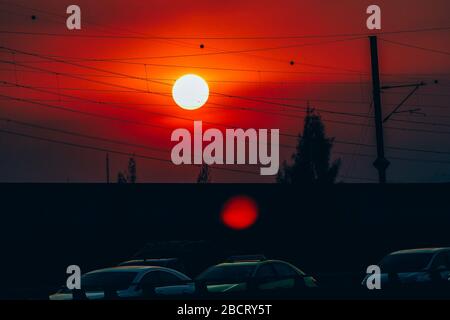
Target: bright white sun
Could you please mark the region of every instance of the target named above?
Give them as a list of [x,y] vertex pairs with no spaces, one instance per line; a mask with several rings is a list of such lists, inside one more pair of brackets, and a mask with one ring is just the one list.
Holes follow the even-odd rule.
[[176,81],[174,85],[172,90],[172,94],[173,98],[177,105],[184,109],[189,110],[193,110],[197,109],[201,107],[207,102],[209,95],[209,88],[207,83],[204,79],[199,76],[193,74],[189,74],[183,76]]

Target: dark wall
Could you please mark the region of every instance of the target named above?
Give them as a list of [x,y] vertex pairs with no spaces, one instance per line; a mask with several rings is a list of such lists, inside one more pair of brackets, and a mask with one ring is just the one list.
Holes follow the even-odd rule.
[[[21,287],[52,286],[65,281],[65,267],[71,264],[80,265],[84,271],[111,265],[129,258],[147,243],[167,241],[181,240],[202,241],[179,250],[191,275],[233,253],[262,253],[270,257],[290,261],[310,273],[362,271],[365,266],[377,262],[385,253],[402,248],[437,246],[450,246],[450,201],[450,185],[390,185],[383,187],[376,185],[337,185],[329,187],[292,187],[272,184],[264,185],[187,185],[78,185],[74,184],[56,185],[5,185],[0,185],[1,205],[0,240],[2,252],[0,280],[3,287]],[[249,195],[257,201],[260,209],[260,219],[251,229],[238,232],[226,228],[218,218],[224,202],[232,196],[241,194]],[[168,249],[167,256],[176,254],[176,250]]]

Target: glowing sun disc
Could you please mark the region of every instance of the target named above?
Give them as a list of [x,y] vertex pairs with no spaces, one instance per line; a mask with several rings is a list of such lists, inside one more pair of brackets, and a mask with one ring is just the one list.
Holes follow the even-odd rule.
[[172,94],[173,98],[177,105],[184,109],[189,110],[194,110],[199,108],[203,106],[207,101],[209,97],[209,88],[207,83],[204,79],[199,76],[193,74],[189,74],[181,77],[176,81],[172,89]]

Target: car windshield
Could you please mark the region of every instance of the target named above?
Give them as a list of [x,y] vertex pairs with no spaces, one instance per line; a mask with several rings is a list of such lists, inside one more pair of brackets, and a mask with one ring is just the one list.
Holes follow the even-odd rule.
[[222,282],[235,283],[244,282],[248,280],[254,272],[256,265],[254,264],[230,264],[228,265],[221,265],[212,267],[207,270],[198,276],[197,280],[201,281],[214,282]]
[[403,253],[399,254],[395,254],[386,256],[380,263],[381,272],[385,273],[400,272],[415,272],[420,271],[426,268],[433,257],[433,253]]
[[137,272],[128,272],[106,271],[104,272],[99,272],[87,274],[82,276],[81,281],[81,286],[83,290],[88,291],[95,291],[97,290],[102,291],[106,288],[108,289],[123,290],[128,289],[131,285],[137,274]]

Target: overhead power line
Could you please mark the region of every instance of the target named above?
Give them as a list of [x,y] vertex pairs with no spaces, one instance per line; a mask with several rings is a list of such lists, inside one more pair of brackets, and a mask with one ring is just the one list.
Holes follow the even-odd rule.
[[[432,150],[413,148],[400,147],[390,146],[385,146],[386,150],[387,149],[402,151],[419,152],[426,153],[441,154],[450,155],[450,151],[446,152],[447,151],[442,151]],[[377,145],[361,143],[345,141],[341,140],[335,140],[334,142],[338,144],[343,144],[360,146],[367,147],[375,148],[376,146]]]
[[[12,123],[31,128],[55,132],[77,137],[85,138],[93,140],[126,146],[136,148],[165,153],[170,152],[170,150],[159,148],[152,147],[147,145],[135,144],[123,141],[100,137],[77,132],[62,129],[52,128],[47,126],[39,125],[23,121],[15,120],[8,118],[0,118],[0,121],[3,121],[7,123]],[[425,162],[446,164],[450,164],[450,160],[421,159],[400,157],[391,157],[392,159],[404,161],[417,162]],[[339,151],[333,151],[334,154],[344,155],[348,155],[362,157],[368,157],[372,158],[376,156],[368,154],[360,153],[351,153]],[[295,146],[279,145],[282,147],[295,148]],[[390,148],[399,150],[398,149],[402,150],[402,148]],[[131,153],[134,155],[136,153]]]
[[387,43],[393,44],[404,47],[416,49],[434,53],[442,54],[445,55],[450,56],[450,52],[439,50],[429,48],[413,45],[400,42],[381,38],[379,39]]
[[[94,67],[87,66],[47,57],[38,54],[26,52],[4,47],[0,47],[7,50],[18,53],[42,58],[78,67],[116,75],[127,76],[133,79],[144,81],[150,81],[150,80],[125,74]],[[273,102],[233,95],[214,92],[211,93],[225,97],[230,98],[261,103],[298,109],[305,109],[305,107],[283,103]],[[50,71],[52,73],[70,77],[81,80],[88,81],[105,85],[145,92],[152,94],[162,95],[151,91],[141,90],[126,86],[95,80],[85,78],[68,74],[54,72]],[[410,131],[414,131],[428,133],[433,133],[450,134],[450,132],[442,131],[421,130],[417,129],[408,128],[386,127],[395,130]],[[345,115],[350,115],[356,117],[366,118],[368,116],[358,114],[320,109],[316,109],[317,111],[325,113]],[[43,71],[49,71],[44,69],[25,65],[13,62],[3,61],[3,62]],[[151,82],[167,86],[171,86],[171,84],[158,81],[151,81]],[[355,125],[361,125],[360,123]]]
[[[51,108],[54,108],[62,110],[81,114],[104,119],[109,120],[119,121],[124,123],[158,128],[168,130],[173,130],[171,128],[164,126],[157,125],[153,123],[145,123],[133,121],[129,121],[125,119],[105,116],[98,114],[87,113],[82,111],[68,108],[61,107],[44,103],[39,103],[28,99],[16,98],[21,101],[27,102]],[[426,153],[443,154],[450,154],[450,152],[430,150],[398,147],[390,146],[385,147],[388,149],[403,151],[420,152]],[[353,142],[349,141],[339,140],[335,140],[335,143],[340,144],[354,145],[368,147],[375,147],[375,145],[366,144]],[[281,137],[282,136],[293,138],[299,138],[299,135],[292,134],[286,133],[280,133]],[[227,125],[219,123],[213,123],[224,127],[228,126]],[[13,97],[5,96],[9,99],[17,100]],[[192,121],[193,119],[182,118],[183,120]],[[159,115],[163,116],[172,117],[169,115],[161,114]],[[326,122],[332,122],[334,121],[323,120]]]
[[[41,68],[28,66],[20,63],[5,61],[1,61],[2,62],[29,68],[40,71],[48,71],[53,74],[60,75],[86,81],[92,82],[109,86],[119,87],[123,89],[127,89],[149,93],[150,94],[161,95],[161,94],[153,91],[141,90],[127,86],[114,84],[97,80],[83,78],[83,77],[73,75],[62,72],[57,72],[51,71]],[[40,56],[41,57],[74,66],[111,74],[123,76],[127,76],[132,79],[154,83],[166,86],[173,86],[170,84],[165,82],[157,81],[135,76],[125,74],[102,69],[78,64],[52,58]],[[292,108],[299,109],[306,109],[307,108],[288,104],[266,101],[235,95],[221,93],[212,91],[209,93],[218,95],[223,97],[241,100],[256,102]],[[324,113],[339,114],[344,114],[359,117],[363,117],[362,115],[321,109],[315,109]],[[0,47],[9,50],[19,53],[35,56],[39,56],[39,55],[16,50],[2,47]]]
[[[29,68],[40,71],[43,71],[55,74],[69,77],[77,79],[101,84],[111,86],[118,87],[131,90],[139,91],[145,93],[153,94],[163,96],[167,96],[168,94],[161,93],[152,91],[142,90],[127,86],[119,85],[101,81],[89,79],[82,77],[64,73],[59,73],[40,68],[28,66],[19,63],[6,61],[0,61],[2,62]],[[275,102],[258,99],[214,92],[210,92],[213,94],[216,94],[220,96],[254,102],[291,108],[295,109],[299,109],[306,110],[305,107],[284,103]],[[335,111],[317,108],[316,110],[320,112],[330,114],[351,116],[354,117],[367,118],[367,116],[365,115],[339,111]],[[124,74],[112,72],[107,70],[99,69],[94,67],[90,67],[78,64],[68,63],[68,64],[72,65],[72,64],[78,67],[84,67],[98,71],[126,76],[138,80],[149,81],[148,79],[137,77],[132,76]],[[166,86],[170,86],[170,84],[158,81],[152,81]],[[401,128],[401,130],[406,131],[411,131],[411,129]],[[438,133],[442,133],[447,134],[447,132],[442,132],[442,131]],[[399,128],[395,128],[396,130],[400,130]],[[64,60],[60,62],[65,63]],[[29,87],[28,87],[28,89],[34,89]],[[428,131],[422,131],[423,132],[430,132]],[[9,83],[11,85],[15,85],[10,83]],[[334,121],[336,123],[340,122]]]
[[378,179],[363,177],[358,177],[343,175],[341,177],[341,174],[338,178],[342,179],[346,179],[360,181],[372,182],[377,183],[378,181]]
[[[101,102],[85,98],[48,91],[42,90],[29,86],[20,85],[3,81],[3,83],[36,91],[53,94],[60,96],[68,97],[102,105],[112,105],[109,103]],[[244,100],[279,106],[288,107],[299,110],[306,110],[306,108],[295,105],[274,102],[229,95],[225,95],[223,96],[236,98]],[[320,112],[337,115],[345,115],[363,118],[367,118],[367,115],[321,109],[317,108],[316,110]],[[75,78],[101,84],[107,85],[139,91],[145,93],[149,93],[145,90],[141,90],[130,87],[108,83],[108,82],[97,81],[76,76]],[[428,130],[407,128],[391,127],[385,127],[389,129],[405,131],[412,131],[430,133],[434,133]],[[355,126],[361,126],[364,124],[334,120],[327,120],[328,122]],[[183,120],[193,121],[193,119],[189,119],[182,117],[177,117],[165,114],[158,113],[158,115],[176,118]],[[450,134],[450,132],[442,131],[435,131],[435,133]],[[210,122],[204,122],[216,125],[224,126],[226,125]],[[130,110],[130,107],[116,106],[116,107]],[[165,94],[152,92],[152,94],[156,94],[166,96]],[[146,111],[144,112],[156,114],[156,112]],[[32,67],[33,69],[46,70],[40,68]],[[254,111],[256,110],[247,108],[248,111]],[[58,109],[68,109],[63,107],[58,107]],[[13,97],[9,97],[16,101],[17,99]],[[57,73],[60,75],[66,75],[63,73]],[[17,101],[24,101],[26,100],[20,99]],[[117,118],[110,120],[119,120]],[[69,109],[72,113],[73,109]]]
[[153,147],[146,145],[131,143],[123,141],[107,138],[95,136],[77,132],[61,129],[53,128],[46,126],[35,124],[28,122],[16,120],[9,118],[4,118],[0,117],[0,121],[4,121],[6,123],[11,123],[31,128],[49,131],[63,134],[72,136],[94,140],[102,142],[110,143],[130,147],[148,150],[150,151],[161,152],[165,153],[169,150]]
[[[190,54],[172,55],[153,56],[139,57],[117,58],[107,58],[97,59],[93,58],[73,59],[74,61],[93,62],[109,62],[124,61],[141,60],[164,59],[176,58],[195,57],[208,56],[236,54],[267,51],[272,51],[293,48],[299,48],[303,47],[312,46],[327,45],[325,44],[344,42],[357,40],[364,39],[361,37],[356,38],[342,39],[329,41],[325,41],[313,43],[308,43],[278,46],[258,48],[249,49],[233,50],[225,50],[217,52],[197,53]],[[308,65],[304,63],[296,62],[299,64]]]
[[[249,80],[231,79],[222,80],[220,79],[208,79],[208,82],[217,83],[231,83],[268,84],[285,86],[302,84],[303,85],[353,85],[357,86],[366,85],[370,85],[369,81],[365,82],[357,81],[318,81],[298,80],[298,79],[282,81]],[[221,68],[197,66],[185,65],[149,64],[139,63],[139,65],[169,68],[203,69],[208,70],[230,71],[256,73],[285,73],[311,75],[353,75],[353,73],[318,72],[308,71],[303,71],[293,72],[281,70],[238,69],[228,68]],[[79,76],[99,78],[107,78],[128,79],[128,76],[108,75],[103,74],[83,73],[70,72],[69,74]],[[13,70],[15,69],[0,68],[0,72],[20,72],[27,73],[48,74],[49,72],[21,69]],[[416,94],[417,96],[444,97],[450,97],[450,95],[435,93],[437,94]],[[174,82],[178,79],[172,78],[160,78],[148,77],[148,80],[167,81]],[[384,92],[384,94],[402,94],[397,92]],[[390,81],[389,84],[399,84],[404,82],[394,82]],[[412,75],[399,74],[398,76],[403,76],[408,77]],[[25,61],[15,61],[18,63],[29,63]]]
[[[66,111],[103,119],[117,121],[129,124],[150,127],[154,127],[169,130],[173,129],[168,127],[145,122],[124,119],[122,118],[106,116],[95,113],[78,110],[57,105],[39,102],[28,99],[5,95],[0,95],[0,97],[17,101],[30,103],[36,105],[43,106],[48,108]],[[144,113],[191,122],[195,121],[195,119],[158,112],[127,107],[85,98],[48,91],[34,88],[29,86],[19,85],[15,85],[17,87],[50,94],[71,98],[82,101],[93,103],[102,106],[112,106],[116,108],[128,110],[132,110]],[[203,121],[203,123],[223,127],[234,128],[235,126],[214,122],[207,121]],[[13,85],[12,83],[6,82],[7,83]]]
[[[3,83],[13,86],[40,92],[57,95],[61,97],[65,97],[100,105],[114,106],[112,107],[129,110],[171,118],[188,121],[194,121],[195,119],[171,115],[164,113],[127,107],[119,104],[95,100],[80,97],[41,89],[30,86],[21,85],[3,81]],[[270,114],[289,117],[290,118],[299,118],[298,116],[273,112],[243,107],[232,107],[225,105],[211,102],[210,105],[214,105],[223,107],[227,109],[232,109],[254,112]],[[321,112],[337,115],[350,115],[362,118],[371,118],[361,114],[355,114],[344,112],[337,112],[329,110],[316,109]],[[323,119],[326,122],[356,126],[362,126],[365,124],[329,119]],[[398,120],[398,122],[408,122],[439,126],[450,126],[447,124],[402,120]],[[430,130],[426,130],[394,127],[386,127],[389,129],[405,131],[430,132]],[[24,99],[8,96],[2,96],[5,98],[12,99],[18,101],[34,103],[32,99]],[[149,124],[134,121],[124,120],[124,122],[140,125],[149,126]],[[58,109],[76,112],[74,109],[53,105],[52,107],[56,107]],[[228,125],[214,122],[205,121],[206,124],[218,125],[223,127]],[[97,114],[93,114],[89,112],[82,112],[87,115],[106,118]],[[442,131],[437,131],[436,133],[450,134],[450,132]],[[113,120],[120,121],[120,118],[111,118],[108,120]],[[269,103],[262,100],[257,100],[258,102],[265,103]],[[36,103],[37,104],[49,106],[48,104]],[[288,104],[280,104],[284,106]],[[276,105],[280,105],[278,102]]]
[[151,127],[163,129],[169,129],[163,126],[137,121],[114,117],[89,112],[75,109],[68,108],[57,105],[43,103],[22,98],[12,96],[2,95],[0,93],[0,97],[15,101],[24,102],[30,104],[42,106],[48,108],[65,111],[65,112],[69,112],[77,114],[108,120],[116,121],[128,124],[135,125]]
[[[277,35],[267,36],[269,35],[259,36],[256,35],[248,36],[172,36],[132,35],[104,35],[82,34],[53,33],[18,31],[0,30],[0,33],[5,34],[40,36],[72,38],[82,38],[105,39],[126,39],[149,40],[228,40],[232,41],[239,40],[288,40],[297,39],[320,38],[358,37],[366,37],[374,33],[351,33],[321,34],[315,34],[293,35],[287,36]],[[415,29],[411,29],[377,32],[376,35],[387,35],[411,33],[432,32],[445,31],[450,30],[450,26],[446,26],[442,27],[436,27]]]
[[[79,58],[63,57],[64,59],[68,59],[72,62],[116,62],[123,61],[142,60],[165,59],[177,58],[196,57],[208,56],[225,55],[231,55],[238,54],[255,52],[272,51],[293,48],[298,48],[310,46],[319,46],[334,43],[344,42],[357,40],[364,39],[361,37],[356,37],[358,38],[353,38],[334,40],[311,43],[294,44],[290,45],[267,47],[236,50],[225,50],[214,52],[207,52],[187,54],[171,55],[154,56],[138,57],[116,58]],[[53,56],[57,58],[61,58],[57,56]],[[307,64],[296,62],[299,64]],[[359,72],[358,70],[353,72]]]
[[[401,157],[391,157],[390,155],[389,159],[397,160],[401,161],[416,162],[431,163],[450,164],[450,160],[444,160],[424,159],[409,158]],[[336,154],[353,156],[364,157],[372,158],[376,158],[376,155],[359,153],[353,153],[347,152],[335,151],[332,153]]]
[[[19,63],[33,64],[48,63],[55,63],[86,62],[93,61],[98,62],[117,63],[129,65],[138,65],[143,67],[147,66],[167,68],[184,68],[195,69],[212,70],[236,72],[263,73],[299,74],[330,75],[362,76],[363,75],[368,76],[370,75],[367,71],[349,69],[328,65],[312,64],[304,62],[296,62],[300,65],[316,68],[336,70],[341,72],[296,71],[282,70],[253,69],[243,68],[219,67],[189,65],[171,64],[140,62],[133,62],[128,60],[139,59],[145,59],[132,57],[119,59],[120,58],[77,58],[55,55],[42,55],[42,59],[46,59],[48,61],[36,60],[28,60],[16,61]],[[435,79],[436,77],[449,76],[450,74],[410,74],[400,73],[396,74],[390,73],[379,73],[385,77],[398,77],[414,79],[421,78],[431,78]],[[64,59],[64,62],[53,60],[48,60],[53,58]],[[360,85],[360,81],[356,84]]]
[[[9,130],[0,129],[0,133],[18,136],[41,141],[73,147],[89,150],[102,152],[107,153],[120,155],[127,156],[149,160],[162,162],[167,163],[173,165],[173,163],[169,160],[164,159],[156,157],[133,153],[126,152],[105,148],[70,142],[62,140],[57,139],[53,139],[22,133],[17,132]],[[235,169],[224,167],[215,166],[211,166],[213,169],[236,173],[254,175],[262,177],[258,172],[249,171],[245,170]]]
[[[163,64],[128,62],[124,62],[118,61],[118,63],[133,65],[138,65],[143,67],[147,66],[167,68],[197,69],[206,70],[224,71],[250,73],[270,73],[279,74],[316,75],[328,75],[332,76],[337,75],[345,75],[349,76],[354,75],[360,76],[356,73],[344,72],[334,72],[300,71],[276,70],[260,69],[238,68],[215,67],[203,66],[188,65],[170,64]],[[32,64],[46,62],[48,61],[17,61],[17,63],[21,63]],[[405,77],[409,77],[407,74]]]

